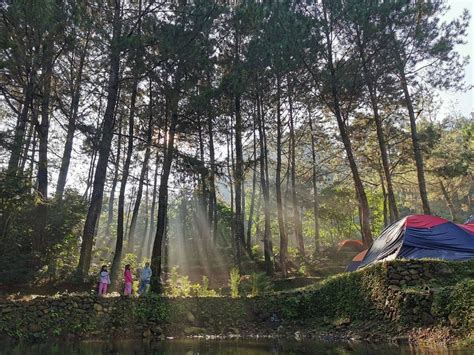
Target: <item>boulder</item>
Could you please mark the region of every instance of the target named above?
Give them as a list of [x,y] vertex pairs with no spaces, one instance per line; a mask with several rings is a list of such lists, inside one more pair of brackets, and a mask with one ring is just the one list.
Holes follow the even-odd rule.
[[201,328],[192,326],[194,327],[187,327],[183,330],[186,336],[196,335],[200,335],[205,334],[205,330]]
[[421,316],[421,319],[424,325],[430,325],[434,323],[435,321],[434,317],[429,313],[427,312],[423,312]]
[[38,323],[33,323],[29,325],[29,328],[30,332],[35,333],[41,332],[42,328]]
[[192,313],[188,311],[186,315],[186,320],[187,318],[188,322],[193,323],[195,322],[195,318],[193,314]]

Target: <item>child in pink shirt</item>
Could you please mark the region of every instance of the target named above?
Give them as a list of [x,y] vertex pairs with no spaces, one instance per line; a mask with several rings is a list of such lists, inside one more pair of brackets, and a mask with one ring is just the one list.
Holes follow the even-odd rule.
[[101,296],[108,292],[107,291],[108,286],[110,283],[110,278],[109,273],[107,270],[107,266],[105,265],[103,265],[100,272],[99,288],[98,291],[99,296]]
[[125,283],[124,295],[128,296],[131,295],[132,291],[133,278],[132,275],[131,268],[129,264],[128,263],[125,267],[124,274],[124,285]]

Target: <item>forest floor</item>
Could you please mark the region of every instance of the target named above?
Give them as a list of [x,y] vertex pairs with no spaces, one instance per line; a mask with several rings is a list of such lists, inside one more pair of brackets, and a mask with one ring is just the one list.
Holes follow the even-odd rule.
[[[320,259],[315,261],[295,262],[291,262],[289,266],[290,277],[284,278],[277,273],[271,280],[274,291],[282,291],[294,289],[316,284],[332,276],[340,273],[344,271],[347,264],[356,253],[351,251],[343,252],[337,252],[331,250],[322,255]],[[89,293],[95,291],[95,283],[80,283],[67,280],[61,280],[41,279],[34,282],[24,283],[13,283],[3,284],[0,279],[0,301],[5,300],[28,300],[38,296],[53,296],[57,294],[72,293]],[[209,277],[209,287],[216,290],[221,289],[224,295],[228,290],[229,271],[232,266],[226,265],[219,265],[210,271],[203,268],[202,265],[196,264],[188,267],[186,271],[182,276],[188,276],[191,283],[195,284],[201,282],[204,275]],[[243,269],[248,270],[248,273],[262,271],[264,266],[249,259],[247,264],[243,265]],[[247,279],[249,275],[244,275],[243,279]]]

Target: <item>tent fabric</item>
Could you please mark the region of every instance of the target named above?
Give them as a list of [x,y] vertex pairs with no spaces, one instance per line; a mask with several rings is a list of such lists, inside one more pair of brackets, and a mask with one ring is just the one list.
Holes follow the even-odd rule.
[[354,257],[351,262],[346,268],[346,270],[347,272],[354,271],[358,268],[365,256],[368,250],[366,249],[361,252]]
[[357,268],[361,268],[378,261],[395,259],[396,258],[411,258],[415,259],[424,258],[436,258],[448,260],[464,260],[474,258],[474,231],[464,225],[458,225],[445,219],[438,217],[426,215],[413,215],[404,218],[387,227],[375,241]]
[[362,241],[360,240],[353,240],[347,239],[338,243],[338,249],[336,250],[340,251],[345,248],[349,248],[359,252],[365,249]]
[[459,223],[458,226],[464,229],[469,232],[469,233],[474,234],[474,223],[468,223],[470,224],[465,224],[461,225]]
[[405,227],[420,228],[430,228],[447,222],[447,220],[439,217],[428,215],[411,215],[407,217],[405,217]]

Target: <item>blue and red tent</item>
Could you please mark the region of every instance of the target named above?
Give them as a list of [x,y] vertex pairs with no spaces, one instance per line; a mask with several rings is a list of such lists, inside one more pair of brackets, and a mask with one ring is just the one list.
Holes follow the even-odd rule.
[[361,252],[348,266],[347,271],[353,271],[379,261],[405,258],[406,259],[434,258],[448,260],[465,260],[474,258],[474,223],[462,224],[458,224],[442,218],[428,215],[410,215],[392,224],[385,229],[363,256]]

